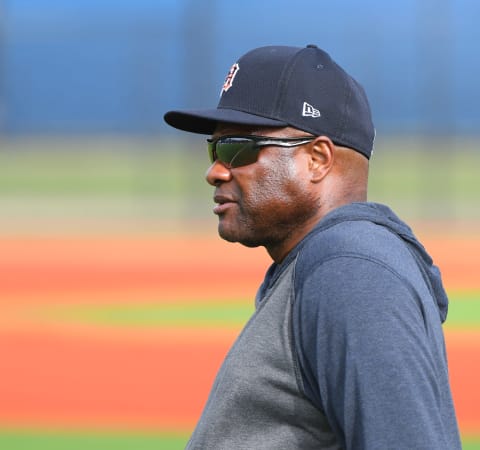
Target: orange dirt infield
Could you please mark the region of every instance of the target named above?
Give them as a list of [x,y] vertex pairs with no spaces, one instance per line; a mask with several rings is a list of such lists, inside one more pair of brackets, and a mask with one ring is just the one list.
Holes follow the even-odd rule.
[[[3,298],[8,298],[12,295],[24,298],[65,294],[63,301],[67,300],[71,294],[93,291],[102,293],[116,291],[123,293],[136,290],[160,292],[164,298],[203,298],[251,295],[256,289],[271,261],[263,249],[248,249],[236,244],[229,244],[214,236],[207,238],[164,239],[160,238],[90,239],[0,239],[0,292]],[[423,241],[425,245],[442,271],[447,289],[471,290],[480,288],[479,272],[480,264],[480,239],[434,237]],[[242,291],[237,294],[232,292],[232,282]]]
[[446,332],[446,338],[451,386],[460,427],[462,432],[471,435],[480,435],[480,391],[479,387],[480,373],[480,330],[471,331],[465,331],[450,331]]
[[[187,430],[192,427],[201,410],[216,371],[238,331],[233,329],[134,329],[36,322],[30,317],[28,321],[11,322],[0,318],[0,425],[119,427]],[[0,241],[0,304],[6,319],[9,310],[34,304],[95,302],[170,301],[240,298],[252,298],[270,261],[263,249],[249,249],[225,243],[213,236],[209,238],[164,239],[160,238],[90,239],[5,239]],[[453,392],[462,432],[478,433],[480,429],[480,392],[478,385],[480,374],[480,347],[480,330],[474,331],[450,331],[446,333]],[[479,290],[480,240],[448,239],[438,237],[424,242],[441,269],[448,289]]]
[[[228,244],[217,238],[197,239],[80,239],[0,240],[0,292],[5,300],[11,297],[36,300],[39,296],[54,298],[57,294],[66,302],[72,294],[77,301],[76,294],[120,292],[120,300],[129,292],[155,293],[158,297],[154,300],[187,298],[191,299],[218,298],[234,295],[238,297],[249,296],[255,291],[270,262],[265,252],[260,249],[247,249],[237,245]],[[232,280],[242,290],[232,294]]]
[[127,427],[181,429],[190,429],[200,412],[213,378],[231,342],[231,332],[212,332],[206,337],[203,331],[196,333],[189,330],[179,331],[175,334],[160,332],[141,337],[112,331],[109,335],[98,333],[62,333],[57,330],[49,331],[44,329],[37,331],[12,331],[0,333],[0,370],[2,377],[0,388],[0,423],[14,425],[30,424],[65,427],[80,426]]
[[[187,430],[192,427],[199,415],[216,372],[236,334],[234,330],[184,330],[150,332],[113,330],[97,333],[87,328],[74,330],[49,329],[0,331],[0,370],[2,377],[0,388],[0,424],[16,426],[26,425],[66,427],[129,427],[151,429],[157,428]],[[478,381],[480,373],[479,360],[472,356],[480,354],[480,332],[454,333],[449,332],[447,338],[452,388],[462,432],[478,433],[480,426]]]
[[[68,331],[59,329],[13,330],[0,332],[0,369],[2,376],[0,387],[0,423],[10,425],[30,424],[63,427],[81,426],[96,427],[124,427],[182,429],[190,429],[198,417],[215,374],[237,332],[230,330],[183,330],[150,332],[113,330],[97,333],[86,328]],[[462,431],[472,434],[480,430],[478,378],[480,374],[479,359],[472,356],[480,354],[480,332],[450,333],[447,338],[452,388]]]

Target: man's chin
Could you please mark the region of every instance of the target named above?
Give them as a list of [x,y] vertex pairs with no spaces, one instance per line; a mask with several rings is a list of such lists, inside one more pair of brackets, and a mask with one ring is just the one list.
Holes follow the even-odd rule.
[[232,230],[227,227],[220,220],[218,227],[218,233],[221,238],[229,242],[238,242],[238,235]]
[[247,247],[253,248],[261,245],[261,244],[247,236],[244,236],[236,230],[235,231],[230,229],[220,222],[218,226],[218,233],[220,237],[224,240],[228,242],[235,243],[239,243]]

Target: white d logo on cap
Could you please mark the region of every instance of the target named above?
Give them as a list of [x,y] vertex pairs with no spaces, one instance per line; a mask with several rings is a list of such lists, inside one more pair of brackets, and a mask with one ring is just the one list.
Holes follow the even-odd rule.
[[229,89],[231,88],[235,77],[239,70],[239,65],[240,64],[237,63],[233,64],[225,79],[225,81],[222,87],[221,95]]

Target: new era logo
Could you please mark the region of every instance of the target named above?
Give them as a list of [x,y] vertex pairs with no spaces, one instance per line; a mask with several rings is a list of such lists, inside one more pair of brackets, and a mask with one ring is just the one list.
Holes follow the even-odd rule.
[[316,118],[321,116],[320,111],[311,105],[306,102],[304,102],[303,105],[303,109],[302,116],[307,117],[311,117]]

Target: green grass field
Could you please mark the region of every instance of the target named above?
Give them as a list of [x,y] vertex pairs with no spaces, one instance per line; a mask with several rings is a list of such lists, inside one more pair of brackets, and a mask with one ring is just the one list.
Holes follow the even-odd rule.
[[[7,450],[31,450],[35,449],[42,450],[126,450],[184,450],[188,437],[179,437],[139,435],[134,436],[130,435],[123,436],[119,433],[112,435],[98,435],[85,433],[59,433],[55,434],[43,433],[24,433],[18,434],[9,432],[5,434],[0,434],[0,448]],[[480,449],[480,440],[469,440],[465,439],[462,443],[463,450],[476,450]]]
[[[75,305],[45,305],[29,308],[29,314],[38,320],[57,321],[64,323],[82,323],[100,325],[138,327],[212,327],[216,326],[241,327],[248,319],[253,312],[254,306],[250,299],[239,300],[229,299],[228,303],[212,302],[192,302],[177,300],[170,303],[164,300],[160,303],[145,303],[110,305],[101,304]],[[462,328],[471,327],[480,329],[480,294],[477,292],[449,293],[450,304],[447,323],[446,328]]]
[[7,450],[126,450],[180,450],[185,448],[189,436],[173,435],[169,433],[162,434],[146,433],[127,433],[119,431],[101,433],[88,431],[32,431],[26,430],[18,431],[0,430],[0,448]]
[[[188,436],[182,436],[144,434],[125,434],[121,432],[115,432],[111,434],[105,433],[73,432],[51,432],[19,431],[15,432],[9,431],[0,432],[0,448],[7,450],[102,450],[183,450],[188,440]],[[480,440],[464,438],[462,442],[462,450],[480,450]]]

